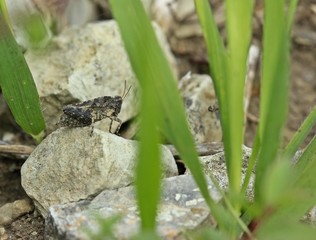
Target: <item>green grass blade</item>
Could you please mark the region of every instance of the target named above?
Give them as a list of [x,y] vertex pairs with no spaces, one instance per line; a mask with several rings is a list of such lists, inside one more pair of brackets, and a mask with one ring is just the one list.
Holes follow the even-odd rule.
[[209,65],[210,69],[210,73],[213,81],[216,94],[219,104],[221,115],[221,124],[223,135],[225,151],[225,156],[230,156],[230,147],[228,139],[229,139],[228,111],[226,98],[227,98],[226,86],[227,82],[227,56],[225,48],[216,24],[214,18],[212,11],[207,0],[195,0],[195,5],[197,13],[207,47]]
[[299,147],[305,139],[312,128],[316,123],[316,107],[314,107],[314,108],[304,121],[291,140],[286,147],[283,154],[289,158],[292,158]]
[[8,13],[5,0],[0,0],[0,13],[1,11],[4,16],[5,21],[6,21],[9,26],[9,27],[12,32],[12,27],[10,23],[10,19]]
[[[275,191],[276,195],[279,195],[278,201],[272,200],[271,202],[276,206],[269,217],[264,220],[258,231],[258,236],[264,239],[315,239],[316,230],[306,224],[302,224],[301,219],[308,210],[315,205],[316,199],[316,180],[315,176],[316,168],[316,137],[314,137],[307,147],[296,166],[294,168],[290,165],[290,170],[288,176],[283,177],[282,182],[289,186],[282,190],[280,189]],[[280,185],[280,181],[276,179],[280,177],[281,173],[285,168],[281,166],[279,173],[273,174],[267,174],[266,178],[270,183],[273,186],[277,184]],[[290,162],[286,161],[289,166]],[[268,187],[269,183],[265,185]]]
[[207,0],[195,0],[195,6],[206,42],[208,53],[208,58],[210,65],[211,76],[214,82],[215,89],[220,105],[223,101],[221,99],[226,97],[225,92],[225,81],[227,77],[226,63],[227,57],[225,48],[219,32],[216,24],[214,18],[212,11]]
[[141,219],[142,219],[142,230],[151,231],[155,230],[155,220],[160,194],[160,180],[161,174],[160,157],[158,145],[160,138],[158,131],[154,126],[158,125],[157,121],[159,118],[158,111],[154,110],[158,108],[157,103],[152,96],[154,89],[151,89],[152,85],[149,84],[143,88],[141,112],[142,120],[142,127],[140,133],[140,138],[141,142],[138,162],[136,172],[136,176],[137,196]]
[[[251,34],[251,24],[253,4],[250,0],[244,1],[242,5],[239,1],[226,1],[227,15],[228,43],[228,52],[225,48],[214,20],[213,14],[209,6],[209,2],[205,0],[200,1],[196,0],[195,3],[200,22],[206,42],[208,51],[208,57],[210,65],[211,73],[214,82],[216,94],[219,100],[219,104],[221,113],[221,121],[225,151],[225,157],[227,165],[231,195],[235,196],[239,194],[241,183],[241,164],[244,118],[243,110],[244,92],[244,84],[246,76],[248,48],[249,49]],[[233,203],[237,209],[239,204]]]
[[221,240],[225,240],[229,239],[229,235],[228,237],[224,232],[221,232],[215,229],[210,228],[206,229],[207,228],[199,230],[197,233],[190,234],[188,239],[203,240],[208,240],[212,239]]
[[[136,173],[137,198],[140,212],[140,216],[142,220],[142,227],[143,231],[151,231],[155,230],[155,219],[160,193],[160,169],[159,150],[158,146],[159,140],[159,136],[156,127],[159,123],[158,120],[161,114],[155,94],[155,90],[153,82],[160,80],[156,77],[160,77],[155,74],[156,70],[149,57],[156,53],[151,47],[150,43],[153,37],[151,32],[143,30],[148,26],[143,25],[142,19],[148,22],[141,4],[137,1],[133,2],[119,1],[111,1],[112,10],[121,30],[122,37],[131,61],[132,65],[137,77],[141,84],[142,88],[142,103],[141,107],[142,125],[140,135],[141,142],[139,156]],[[134,17],[137,12],[140,16]]]
[[[185,115],[182,101],[177,90],[177,85],[170,68],[156,38],[149,20],[139,0],[130,1],[118,0],[111,0],[112,10],[120,28],[123,41],[135,73],[141,85],[143,91],[151,91],[145,93],[143,97],[152,98],[157,102],[157,106],[154,104],[150,110],[158,112],[154,115],[162,118],[160,126],[161,129],[168,139],[175,145],[186,165],[190,170],[200,189],[202,194],[206,201],[212,209],[216,208],[214,203],[209,194],[206,181],[195,149],[194,142],[189,130]],[[148,161],[154,156],[148,151],[141,156]],[[149,174],[142,176],[142,180],[148,182],[147,187],[149,187],[150,178]],[[158,126],[150,125],[147,121],[148,126],[142,126],[146,131],[150,131],[149,128],[155,128]],[[145,186],[137,184],[137,188],[145,188],[137,191],[146,191]],[[147,211],[144,206],[140,206],[141,211]],[[146,141],[153,141],[149,134]],[[146,102],[148,99],[143,98],[142,101]],[[140,204],[146,204],[141,199]],[[150,113],[144,113],[148,117]],[[155,215],[150,217],[154,219]],[[155,183],[152,188],[156,187]],[[154,207],[153,203],[149,204]],[[139,161],[146,161],[144,159]]]
[[38,135],[45,128],[45,124],[40,107],[39,98],[36,87],[29,69],[22,53],[14,38],[10,29],[5,20],[3,13],[0,10],[0,85],[4,96],[17,123],[22,127],[24,131],[32,135]]
[[288,13],[287,18],[288,18],[287,22],[288,26],[287,28],[290,35],[291,28],[292,30],[293,21],[295,14],[298,2],[298,0],[290,0],[290,1],[288,9]]
[[[271,216],[264,221],[259,230],[258,236],[261,236],[265,239],[315,239],[316,230],[306,224],[302,224],[301,219],[308,210],[315,205],[316,199],[316,181],[315,177],[316,167],[316,137],[314,137],[307,147],[296,166],[291,168],[291,174],[283,181],[289,184],[289,188],[282,191],[276,191],[279,195],[283,195],[283,199],[275,209]],[[272,179],[271,181],[274,186],[276,181]],[[270,179],[270,175],[266,177]]]
[[207,0],[195,0],[195,5],[199,20],[205,40],[207,48],[209,65],[210,67],[211,76],[213,80],[216,94],[219,104],[221,121],[221,125],[223,134],[223,140],[225,152],[225,157],[227,162],[231,155],[230,128],[229,121],[228,100],[227,102],[228,95],[227,91],[228,75],[228,69],[227,64],[228,60],[227,53],[220,35],[216,24],[214,18],[212,11]]
[[316,180],[315,176],[316,168],[316,137],[315,135],[309,144],[300,158],[294,169],[295,175],[291,178],[296,180],[295,181],[293,188],[296,193],[291,195],[296,196],[296,203],[292,205],[291,214],[292,218],[299,219],[311,208],[315,205],[316,199]]
[[266,0],[265,3],[264,32],[263,47],[263,70],[261,86],[261,99],[260,120],[259,131],[261,142],[261,149],[258,158],[256,172],[255,191],[256,199],[259,203],[264,198],[261,185],[263,176],[264,176],[269,166],[276,158],[278,148],[281,134],[286,118],[288,105],[288,88],[289,52],[289,37],[288,33],[284,7],[284,0],[277,1],[271,0]]
[[241,189],[242,195],[246,196],[246,193],[250,179],[252,173],[254,169],[256,161],[260,148],[260,139],[258,133],[259,132],[256,132],[255,139],[252,150],[251,156],[250,156],[248,164],[246,173],[242,187],[242,191]]
[[316,229],[306,224],[300,223],[298,221],[294,222],[288,218],[292,216],[290,212],[286,212],[284,213],[278,213],[276,216],[270,217],[267,221],[263,223],[261,227],[258,231],[256,239],[277,240],[283,239],[290,240],[304,239],[305,240],[311,240],[315,239]]
[[23,32],[23,36],[28,40],[28,45],[32,48],[38,48],[45,47],[50,39],[51,35],[50,31],[44,20],[43,16],[39,14],[33,14],[29,16],[25,16],[21,17],[21,24]]
[[[310,182],[312,185],[312,183],[316,186],[315,172],[316,170],[316,137],[315,135],[304,151],[302,155],[299,159],[296,165],[295,169],[298,175],[298,178],[303,180],[307,182],[306,183]],[[309,181],[308,178],[312,178]]]
[[158,233],[147,231],[143,232],[141,232],[138,234],[132,237],[131,236],[131,240],[150,240],[148,239],[153,240],[163,240],[156,234]]
[[228,174],[230,181],[230,190],[234,194],[239,193],[241,180],[242,149],[244,121],[244,90],[247,68],[247,59],[251,37],[251,25],[253,5],[253,1],[249,0],[226,0],[226,24],[228,43],[228,77],[226,86],[228,107],[229,130],[230,136],[228,140],[231,144],[230,156],[227,159],[227,164]]

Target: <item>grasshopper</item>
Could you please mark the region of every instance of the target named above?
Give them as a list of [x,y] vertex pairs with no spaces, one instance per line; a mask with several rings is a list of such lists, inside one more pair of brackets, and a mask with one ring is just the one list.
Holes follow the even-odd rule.
[[[111,120],[109,128],[109,132],[112,133],[111,129],[113,121],[120,123],[115,132],[116,135],[118,133],[123,122],[117,117],[120,112],[123,101],[131,89],[131,85],[126,92],[126,80],[122,96],[107,96],[99,97],[79,103],[73,104],[68,105],[63,108],[63,113],[58,124],[62,127],[68,127],[72,128],[89,126],[96,122],[100,121],[108,117]],[[91,135],[93,131],[93,125],[92,128]]]

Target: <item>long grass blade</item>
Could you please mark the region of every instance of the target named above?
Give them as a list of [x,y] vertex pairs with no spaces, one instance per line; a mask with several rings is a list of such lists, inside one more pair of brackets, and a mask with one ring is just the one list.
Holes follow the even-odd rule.
[[228,107],[228,122],[230,135],[228,140],[231,144],[230,156],[227,156],[227,164],[228,174],[230,181],[230,191],[234,194],[239,194],[241,179],[242,149],[244,121],[244,90],[247,68],[247,58],[250,45],[251,35],[251,25],[253,5],[253,1],[249,0],[226,0],[226,24],[228,43],[228,77],[226,86]]
[[286,120],[288,104],[288,88],[289,52],[289,37],[288,33],[284,7],[284,0],[277,1],[271,0],[266,0],[265,3],[264,32],[263,47],[263,70],[261,88],[261,104],[260,115],[259,136],[261,140],[261,148],[258,157],[256,172],[255,193],[257,202],[261,202],[264,197],[263,187],[261,186],[263,178],[271,163],[276,159],[277,151],[279,145],[281,133]]
[[[291,169],[291,176],[286,178],[284,182],[290,186],[282,191],[277,192],[281,197],[283,194],[283,199],[279,198],[280,200],[275,211],[272,212],[272,216],[266,217],[258,231],[258,237],[265,239],[315,239],[316,230],[307,224],[303,224],[301,220],[308,210],[315,205],[316,197],[316,181],[315,177],[316,165],[316,137],[314,137],[307,147],[296,166]],[[272,184],[274,184],[275,180]]]
[[286,147],[283,153],[285,157],[291,158],[293,157],[295,153],[298,149],[301,144],[307,136],[308,134],[312,128],[316,123],[316,107],[314,107],[314,108],[304,121],[291,140]]
[[298,0],[290,0],[289,6],[288,9],[288,16],[287,14],[288,21],[287,19],[288,26],[287,28],[290,35],[290,32],[292,28],[294,18],[298,2]]
[[251,175],[255,167],[255,165],[259,151],[260,147],[260,139],[258,133],[259,132],[256,132],[255,139],[253,146],[252,152],[250,157],[248,163],[246,174],[243,183],[241,192],[243,196],[244,195],[245,195],[249,184]]
[[309,210],[315,205],[316,199],[316,181],[315,177],[316,165],[316,136],[315,136],[308,145],[299,160],[294,169],[295,173],[294,177],[291,178],[296,180],[295,181],[293,188],[295,192],[292,196],[296,196],[297,199],[291,210],[291,217],[295,219],[299,219]]
[[[302,155],[299,159],[296,165],[295,170],[296,170],[299,177],[297,178],[301,178],[306,181],[306,183],[310,182],[312,185],[312,183],[316,186],[316,180],[313,174],[314,172],[315,174],[316,164],[316,136],[314,136],[314,137],[308,145],[306,149],[304,151]],[[308,179],[309,177],[314,180],[312,180],[312,181]]]
[[156,127],[160,118],[161,112],[155,94],[156,90],[153,83],[160,80],[156,74],[157,70],[150,59],[156,52],[151,46],[153,35],[146,23],[142,21],[149,22],[145,14],[141,4],[137,1],[129,2],[116,0],[111,2],[113,13],[119,25],[124,43],[132,64],[133,68],[142,88],[142,103],[141,107],[142,121],[142,129],[140,133],[141,142],[138,162],[136,172],[137,199],[142,221],[142,227],[143,231],[151,231],[155,230],[155,219],[160,193],[160,165],[158,144],[159,142],[159,136]]
[[9,17],[6,4],[5,0],[0,0],[0,13],[1,11],[4,16],[4,18],[8,25],[11,31],[12,31],[12,26],[11,26]]
[[207,0],[195,0],[195,5],[199,20],[205,40],[207,48],[209,65],[210,67],[210,73],[213,80],[216,94],[219,104],[221,115],[221,124],[223,135],[223,140],[225,152],[225,158],[227,162],[231,154],[230,129],[229,123],[228,102],[227,100],[228,96],[227,90],[228,76],[228,57],[222,40],[216,24],[214,18],[212,11]]
[[[216,206],[209,194],[205,177],[202,170],[195,147],[194,142],[189,130],[185,115],[182,101],[177,90],[177,85],[170,68],[156,38],[149,20],[139,0],[130,1],[118,0],[111,0],[111,4],[114,16],[118,23],[124,43],[134,71],[139,81],[142,88],[142,92],[149,91],[143,94],[142,102],[151,101],[147,98],[152,98],[156,100],[157,105],[152,105],[152,111],[156,111],[155,116],[160,116],[162,120],[162,125],[157,121],[159,127],[170,142],[174,144],[180,154],[186,165],[190,170],[206,201],[216,216]],[[142,185],[137,181],[137,191],[147,191],[149,187],[156,188],[157,184],[156,182],[150,187],[151,175],[138,172],[141,176],[137,177],[147,182],[147,185]],[[154,216],[151,210],[141,205],[145,204],[145,200],[140,200],[146,195],[138,194],[139,205],[141,212],[147,211],[148,216],[153,222]],[[153,156],[152,152],[146,151],[141,156],[140,162],[150,161]],[[142,126],[143,131],[154,131],[148,128],[155,128],[158,126],[150,125],[148,120],[148,126]],[[143,109],[143,118],[150,116],[149,108]],[[153,141],[148,133],[147,137],[142,139],[142,143]],[[146,202],[152,208],[156,208],[157,200],[150,203]],[[141,213],[142,219],[144,221],[144,213]],[[148,167],[153,169],[153,166]]]
[[160,138],[158,131],[154,126],[157,126],[160,118],[158,110],[157,112],[158,107],[156,99],[152,97],[152,94],[155,90],[151,84],[147,84],[143,89],[142,99],[144,100],[141,105],[142,127],[140,134],[140,138],[141,142],[136,173],[137,198],[140,210],[140,214],[142,221],[142,229],[148,231],[155,231],[155,220],[160,194],[160,183],[161,171],[159,146]]
[[2,12],[0,10],[0,84],[4,97],[17,123],[22,127],[24,131],[35,136],[39,134],[45,127],[45,124],[40,107],[39,96],[29,68],[19,47],[15,40]]
[[[288,185],[287,189],[283,189],[283,191],[275,191],[275,196],[279,196],[278,201],[274,200],[273,204],[277,206],[270,216],[263,222],[259,230],[258,235],[263,237],[266,239],[315,239],[316,229],[301,222],[302,217],[315,205],[316,199],[315,193],[316,189],[315,173],[316,169],[316,137],[314,137],[307,147],[296,166],[291,168],[289,172],[289,177],[283,178],[283,182]],[[275,178],[278,178],[280,174],[278,173],[274,175],[275,180],[271,179],[270,175],[267,177],[273,185],[280,185],[279,181]],[[291,164],[288,162],[282,162],[284,163]],[[280,169],[282,172],[283,168]]]

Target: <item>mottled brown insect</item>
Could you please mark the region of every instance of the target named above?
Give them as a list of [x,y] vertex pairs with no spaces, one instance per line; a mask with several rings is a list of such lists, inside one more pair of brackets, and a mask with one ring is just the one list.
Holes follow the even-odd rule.
[[[81,103],[74,104],[68,105],[63,108],[63,113],[58,124],[63,127],[68,127],[72,128],[89,126],[98,121],[108,118],[111,120],[109,128],[109,132],[112,133],[111,130],[113,121],[120,123],[115,133],[118,133],[122,123],[122,121],[117,117],[121,110],[122,102],[129,92],[131,87],[130,86],[126,92],[126,81],[125,84],[124,91],[122,96],[113,96],[115,97],[107,96],[100,97],[85,101]],[[93,131],[93,127],[92,126],[91,135]]]

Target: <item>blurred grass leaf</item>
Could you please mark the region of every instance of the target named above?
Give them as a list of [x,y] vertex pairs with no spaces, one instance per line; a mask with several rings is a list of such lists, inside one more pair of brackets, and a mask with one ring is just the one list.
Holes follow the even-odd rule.
[[257,203],[264,199],[262,188],[262,182],[269,166],[276,158],[280,140],[281,133],[287,116],[288,100],[289,63],[289,37],[285,13],[285,4],[284,0],[277,1],[271,0],[266,0],[265,5],[263,45],[263,69],[261,86],[260,113],[259,135],[261,143],[261,148],[258,157],[256,169],[255,194]]
[[[116,0],[112,0],[111,4],[114,16],[119,25],[124,43],[134,71],[142,87],[143,116],[143,120],[155,111],[154,116],[162,119],[156,122],[160,129],[170,142],[175,145],[186,165],[190,170],[203,196],[215,215],[217,215],[217,207],[209,194],[205,177],[200,164],[193,139],[189,130],[182,101],[177,90],[177,85],[167,61],[158,43],[149,20],[139,0],[132,1]],[[142,123],[143,132],[147,131],[148,133],[143,135],[142,144],[144,146],[150,142],[155,146],[157,140],[156,135],[152,136],[149,133],[153,133],[156,125],[149,125],[149,121]],[[150,174],[143,172],[137,172],[138,178],[147,183],[146,185],[138,181],[136,185],[139,192],[147,192],[157,184],[156,181],[152,187],[149,182],[152,181]],[[151,220],[146,220],[152,222],[155,217],[149,207],[145,208],[142,204],[147,204],[156,210],[155,203],[148,203],[148,194],[138,194],[141,212],[148,211],[148,216],[151,215]],[[152,158],[156,158],[156,152],[152,152],[143,150],[140,154],[139,164],[152,161]],[[144,221],[143,217],[145,213],[141,213],[142,221]],[[149,165],[147,171],[154,167]],[[159,196],[156,192],[154,196]],[[143,227],[148,225],[143,223]],[[217,219],[221,219],[219,215]]]
[[142,232],[141,232],[131,238],[131,240],[150,240],[148,239],[153,240],[161,240],[161,239],[155,232],[151,231],[144,231]]
[[295,154],[301,144],[307,136],[310,131],[312,128],[316,123],[316,107],[314,107],[312,111],[310,113],[306,118],[291,140],[286,147],[283,153],[283,155],[289,158],[292,158]]
[[21,17],[21,31],[23,31],[23,36],[27,41],[28,45],[32,48],[36,48],[45,47],[49,41],[51,37],[51,33],[47,25],[43,19],[43,16],[38,13],[34,14],[28,15]]
[[99,213],[93,213],[95,212],[91,213],[94,215],[99,228],[99,231],[96,233],[92,230],[88,228],[83,228],[82,231],[88,235],[90,239],[97,240],[101,240],[105,239],[110,240],[115,240],[116,238],[113,231],[114,227],[122,218],[122,216],[120,215],[115,215],[108,218],[106,218],[102,217]]
[[237,196],[240,190],[241,174],[241,163],[243,135],[244,117],[243,111],[244,93],[244,85],[246,77],[247,59],[251,36],[251,24],[253,4],[251,0],[243,1],[243,5],[238,1],[226,0],[226,25],[228,33],[228,45],[226,50],[221,38],[211,9],[207,0],[196,1],[195,3],[200,22],[207,45],[209,64],[210,62],[211,75],[214,82],[216,94],[219,101],[219,106],[221,113],[221,121],[225,151],[225,157],[226,161],[230,187],[229,194],[234,197],[233,202],[234,207],[238,210],[240,206],[237,202],[239,198]]
[[283,213],[279,212],[274,216],[270,216],[267,221],[263,223],[259,229],[257,234],[258,238],[256,239],[265,240],[281,240],[279,239],[293,240],[302,239],[307,240],[311,240],[315,239],[316,230],[310,226],[306,224],[300,223],[297,221],[292,222],[291,214],[290,210]]
[[41,133],[45,129],[45,124],[40,107],[39,97],[33,78],[22,53],[5,19],[2,11],[0,11],[0,84],[4,97],[16,121],[22,128],[25,132],[35,136]]
[[241,183],[242,145],[243,141],[244,123],[244,93],[247,68],[247,61],[252,31],[252,24],[253,1],[249,0],[238,1],[236,0],[225,0],[226,14],[227,44],[227,52],[228,56],[227,63],[227,69],[228,79],[224,79],[228,82],[225,84],[226,90],[226,94],[225,101],[227,105],[228,112],[227,122],[223,123],[225,124],[224,128],[229,129],[229,139],[223,139],[224,143],[228,141],[225,145],[230,147],[229,154],[231,155],[226,154],[227,169],[230,182],[230,190],[231,194],[235,195],[239,194]]
[[[316,167],[316,137],[315,135],[308,145],[299,159],[295,167],[296,181],[294,185],[294,189],[295,189],[303,196],[305,196],[305,209],[302,209],[306,211],[315,204],[316,200],[316,181],[315,177]],[[303,214],[304,212],[300,213]]]
[[192,237],[187,239],[204,240],[214,239],[219,240],[226,240],[230,238],[223,232],[221,232],[215,229],[210,228],[206,229],[207,228],[199,230],[195,233],[189,234],[190,237]]

